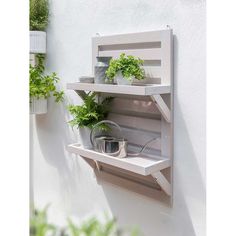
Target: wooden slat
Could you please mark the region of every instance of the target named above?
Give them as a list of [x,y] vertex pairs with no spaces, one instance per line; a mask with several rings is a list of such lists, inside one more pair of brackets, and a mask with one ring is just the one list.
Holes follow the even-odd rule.
[[125,44],[137,43],[152,42],[157,42],[161,41],[161,42],[165,40],[171,32],[171,30],[168,30],[164,29],[166,30],[153,31],[136,33],[122,34],[113,35],[105,36],[97,36],[92,38],[94,44],[99,45],[97,46],[104,45]]
[[104,45],[100,45],[99,47],[99,51],[104,51],[121,50],[131,50],[140,49],[157,48],[161,48],[161,41],[155,41],[153,42],[144,42],[134,43],[130,43],[120,44],[122,43],[117,44],[113,44],[109,45],[110,44]]
[[148,98],[147,100],[138,100],[126,99],[126,97],[121,97],[123,98],[116,98],[112,101],[111,108],[111,112],[119,113],[121,114],[128,113],[132,114],[133,113],[137,114],[140,113],[147,115],[145,116],[152,115],[150,116],[155,115],[161,114],[160,113],[155,104],[155,103]]
[[136,128],[139,129],[152,132],[161,132],[161,122],[160,120],[144,118],[140,117],[123,115],[111,113],[109,113],[108,119],[113,121],[124,127],[128,127],[136,129]]
[[110,56],[114,58],[115,59],[119,58],[119,57],[121,53],[125,53],[127,55],[131,55],[137,57],[138,57],[143,60],[161,60],[162,56],[162,49],[158,48],[153,48],[151,49],[144,49],[126,50],[121,50],[103,51],[99,51],[99,56]]
[[[161,148],[161,141],[160,134],[152,132],[147,132],[140,130],[136,129],[132,129],[124,127],[121,126],[123,136],[127,139],[130,144],[133,144],[137,145],[141,147],[150,140],[154,138],[156,138],[158,139],[152,142],[148,147],[154,149],[160,150]],[[113,131],[109,133],[111,134],[111,135],[116,137],[120,137],[120,135],[117,130],[118,129],[113,129]]]
[[169,34],[166,34],[165,39],[162,43],[162,48],[164,53],[162,55],[162,60],[163,58],[162,65],[162,83],[165,84],[172,84],[171,82],[172,78],[173,56],[173,39],[172,30],[170,30]]
[[162,67],[160,66],[143,66],[143,68],[145,71],[145,77],[152,78],[161,78],[162,76]]

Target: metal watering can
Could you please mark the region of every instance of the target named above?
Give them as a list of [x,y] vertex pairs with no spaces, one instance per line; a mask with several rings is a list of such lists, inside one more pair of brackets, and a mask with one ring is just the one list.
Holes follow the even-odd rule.
[[[97,123],[92,129],[90,135],[90,140],[93,146],[95,151],[106,154],[112,156],[120,158],[125,158],[127,155],[127,151],[128,141],[123,137],[122,132],[120,126],[116,123],[112,121],[108,120],[104,120],[102,121]],[[118,138],[106,135],[102,135],[94,137],[94,130],[100,125],[104,123],[111,124],[118,128],[119,131],[122,137],[123,138]]]

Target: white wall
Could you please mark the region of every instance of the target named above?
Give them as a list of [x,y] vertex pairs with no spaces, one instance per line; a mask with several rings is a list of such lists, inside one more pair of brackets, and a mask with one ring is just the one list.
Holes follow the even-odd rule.
[[70,143],[76,141],[75,135],[66,123],[69,118],[65,108],[66,104],[71,102],[80,103],[81,101],[73,91],[66,91],[67,98],[64,105],[56,105],[50,100],[48,115],[33,117],[33,149],[34,169],[33,173],[34,187],[34,199],[36,207],[42,207],[51,201],[50,219],[58,224],[63,225],[67,216],[72,216],[79,219],[95,214],[100,215],[106,210],[117,217],[121,225],[139,225],[146,236],[200,236],[205,235],[205,116],[205,42],[205,2],[201,0],[118,0],[69,0],[51,0],[51,21],[48,30],[48,43],[47,66],[48,71],[56,71],[61,79],[61,86],[65,88],[67,82],[76,81],[80,75],[86,75],[91,74],[91,37],[98,32],[102,35],[111,34],[156,30],[170,25],[174,32],[174,54],[175,107],[174,112],[175,130],[174,145],[175,149],[174,174],[174,208],[169,208],[156,201],[144,197],[109,184],[98,185],[91,169],[83,160],[67,153],[65,146]]

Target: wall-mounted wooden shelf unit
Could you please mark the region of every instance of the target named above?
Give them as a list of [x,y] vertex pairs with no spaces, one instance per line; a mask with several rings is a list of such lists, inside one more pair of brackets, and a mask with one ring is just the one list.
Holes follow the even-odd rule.
[[[136,148],[140,149],[144,143],[154,137],[157,139],[157,143],[150,146],[152,155],[145,153],[137,157],[129,157],[120,159],[99,153],[89,149],[85,149],[78,144],[71,144],[67,146],[68,151],[84,158],[91,165],[94,161],[96,175],[99,179],[99,172],[101,175],[109,175],[109,180],[113,179],[115,184],[122,183],[132,189],[131,181],[135,187],[133,191],[138,192],[143,188],[142,195],[150,187],[153,196],[153,185],[157,184],[155,191],[163,193],[172,205],[172,199],[173,143],[173,70],[172,66],[173,54],[173,47],[172,43],[173,39],[172,30],[168,28],[165,30],[118,35],[104,36],[97,36],[92,38],[92,62],[93,69],[96,62],[96,56],[109,56],[116,58],[123,52],[129,55],[139,56],[144,62],[144,67],[146,78],[143,82],[135,81],[139,84],[129,86],[123,85],[81,83],[77,82],[67,84],[67,89],[75,90],[81,97],[88,91],[100,92],[101,96],[107,94],[115,96],[108,119],[112,120],[119,124],[128,138],[130,148]],[[128,184],[124,184],[126,179]]]

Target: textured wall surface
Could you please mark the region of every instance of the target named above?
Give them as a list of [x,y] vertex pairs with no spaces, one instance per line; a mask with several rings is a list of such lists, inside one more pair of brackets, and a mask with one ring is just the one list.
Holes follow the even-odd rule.
[[65,108],[68,103],[82,103],[73,91],[66,91],[66,101],[61,105],[54,105],[53,99],[49,101],[49,111],[47,115],[32,117],[32,143],[31,156],[33,168],[34,196],[33,196],[36,207],[42,207],[50,202],[50,220],[60,225],[64,224],[67,216],[72,216],[79,220],[90,215],[102,215],[105,210],[117,217],[120,225],[139,225],[145,236],[200,236],[205,235],[205,114],[205,45],[206,41],[205,30],[205,2],[201,0],[121,0],[117,1],[111,0],[59,0],[61,1],[51,0],[51,19],[47,34],[47,44],[48,48],[47,61],[47,71],[56,71],[61,79],[61,87],[65,88],[67,82],[76,81],[80,75],[86,75],[91,74],[91,37],[98,32],[102,35],[163,29],[168,23],[173,29],[174,35],[174,65],[175,97],[174,120],[175,124],[174,151],[174,208],[169,208],[157,201],[152,200],[109,184],[98,185],[92,171],[84,161],[68,153],[65,149],[66,144],[77,141],[76,135],[67,124],[69,117]]

